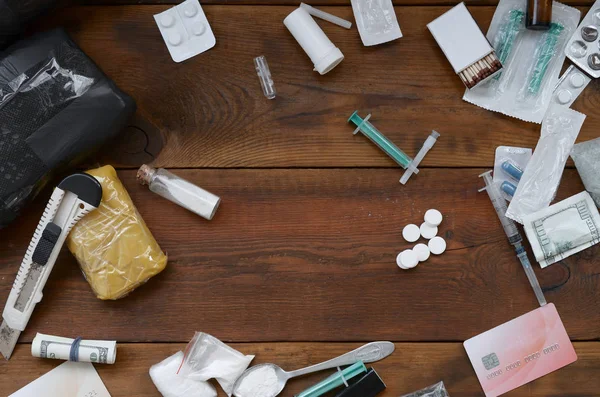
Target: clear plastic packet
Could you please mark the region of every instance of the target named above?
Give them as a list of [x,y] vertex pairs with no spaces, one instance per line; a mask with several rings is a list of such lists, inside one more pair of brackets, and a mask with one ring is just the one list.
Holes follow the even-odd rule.
[[391,0],[352,0],[351,3],[361,39],[365,46],[371,46],[381,44],[403,37],[400,27],[398,23],[393,4]]
[[499,112],[528,122],[541,123],[548,108],[565,58],[564,50],[567,43],[577,26],[580,16],[580,11],[555,1],[553,5],[553,22],[550,29],[545,31],[526,30],[524,21],[526,3],[519,0],[500,0],[487,34],[488,39],[494,48],[504,67],[502,73],[470,90],[466,90],[463,100],[489,110]]
[[149,369],[149,374],[155,386],[163,397],[217,397],[217,390],[210,383],[191,379],[185,377],[177,374],[179,368],[184,357],[184,353],[180,351],[173,355],[154,365]]
[[508,184],[517,187],[521,176],[517,174],[523,173],[532,155],[532,149],[526,148],[504,146],[500,146],[496,148],[493,176],[493,182],[499,187],[502,194],[506,200],[511,201],[513,196],[509,194],[502,188],[503,184]]
[[406,394],[400,397],[449,397],[448,393],[442,380],[438,383],[412,393]]
[[518,185],[516,192],[506,212],[507,217],[521,223],[524,216],[538,211],[550,205],[555,196],[566,162],[586,116],[569,108],[558,105],[551,105],[542,124],[540,139]]
[[254,357],[253,355],[246,356],[225,344],[216,338],[206,333],[196,332],[192,340],[188,343],[180,369],[178,373],[187,378],[199,381],[206,381],[210,379],[216,379],[228,396],[232,396],[234,383],[247,368]]
[[571,156],[575,163],[575,165],[586,189],[590,194],[596,204],[600,209],[600,138],[595,139],[579,143],[574,145],[571,152]]
[[122,298],[165,268],[167,263],[167,257],[162,251],[134,205],[112,166],[107,165],[87,172],[98,180],[102,186],[103,196],[99,207],[79,221],[72,229],[67,239],[67,246],[77,260],[86,279],[99,299],[106,300],[113,300]]

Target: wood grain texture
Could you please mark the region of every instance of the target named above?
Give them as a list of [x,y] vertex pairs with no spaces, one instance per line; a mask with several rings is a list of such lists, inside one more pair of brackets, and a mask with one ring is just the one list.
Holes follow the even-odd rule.
[[[297,0],[202,0],[200,4],[207,5],[266,5],[270,6],[279,5],[285,5],[296,6],[301,2]],[[79,0],[79,3],[97,5],[121,5],[162,4],[177,4],[181,2],[174,0]],[[405,6],[426,5],[431,6],[450,5],[454,5],[459,2],[455,0],[392,0],[394,5],[399,6]],[[316,6],[348,6],[351,0],[308,0],[304,2]],[[470,7],[490,5],[496,5],[499,0],[468,0],[464,2]],[[564,0],[562,3],[574,6],[590,6],[595,2],[592,0]]]
[[[202,329],[227,341],[240,342],[281,341],[363,341],[382,339],[402,341],[461,341],[535,308],[537,303],[523,271],[502,230],[486,194],[477,192],[481,170],[425,169],[404,187],[397,183],[401,172],[395,169],[329,170],[176,170],[179,175],[220,196],[223,201],[212,222],[207,221],[163,199],[136,183],[133,170],[119,173],[136,206],[170,260],[166,270],[119,302],[100,302],[93,295],[69,252],[63,252],[44,291],[44,299],[35,312],[20,341],[31,341],[36,332],[61,335],[66,331],[93,339],[116,339],[123,342],[184,342],[192,329]],[[600,304],[597,256],[600,251],[599,244],[542,271],[536,263],[535,269],[549,302],[555,303],[573,340],[600,339]],[[424,212],[434,206],[446,216],[439,232],[448,240],[448,251],[440,257],[435,256],[412,271],[402,271],[394,264],[397,253],[414,245],[402,241],[401,230],[408,223],[421,224]],[[21,220],[0,233],[0,289],[5,299],[41,211],[40,205],[29,210]],[[566,170],[558,196],[559,200],[583,190],[575,170]]]
[[[451,397],[483,397],[482,391],[462,345],[458,343],[397,343],[395,352],[389,357],[372,365],[386,384],[388,388],[377,397],[395,397],[414,391],[443,380]],[[184,344],[119,344],[116,365],[96,365],[99,374],[113,397],[160,397],[148,374],[149,367],[185,348]],[[600,369],[600,342],[582,342],[574,344],[579,360],[572,364],[505,395],[507,397],[585,397],[596,396],[600,386],[600,378],[596,375]],[[276,363],[285,369],[292,370],[329,359],[360,346],[356,343],[270,343],[266,344],[233,344],[232,346],[244,353],[257,355],[253,364],[268,362]],[[0,395],[8,395],[60,364],[62,361],[33,358],[30,354],[30,345],[19,345],[9,363],[0,361],[0,375],[4,381],[0,383]],[[280,397],[290,397],[325,378],[330,372],[326,371],[290,381]],[[219,389],[219,397],[225,397],[224,393]],[[193,330],[187,331],[191,338]]]
[[[372,123],[411,156],[415,154],[433,128],[441,132],[441,138],[422,164],[426,167],[488,167],[492,165],[495,147],[499,145],[535,147],[541,126],[491,112],[462,101],[463,86],[426,28],[426,24],[446,11],[448,7],[400,7],[396,9],[405,37],[387,45],[364,47],[355,28],[349,31],[324,22],[320,25],[347,57],[338,67],[324,77],[312,71],[312,63],[281,22],[293,8],[286,6],[206,6],[205,11],[217,38],[216,47],[181,64],[172,62],[152,15],[165,10],[168,6],[89,6],[70,8],[58,13],[45,26],[65,25],[83,50],[124,90],[136,99],[140,114],[165,137],[164,147],[157,160],[157,165],[173,167],[389,167],[395,164],[363,136],[354,136],[346,118],[357,108],[363,116],[373,113]],[[573,107],[588,115],[579,140],[595,138],[600,127],[600,108],[599,81],[593,81]],[[264,98],[251,59],[262,54],[267,57],[279,95],[273,102]],[[105,160],[119,165],[139,166],[138,158],[128,156],[133,152],[147,152],[145,139],[112,148]],[[473,7],[473,15],[481,26],[488,27],[495,7]],[[353,15],[350,7],[323,8],[349,19]]]

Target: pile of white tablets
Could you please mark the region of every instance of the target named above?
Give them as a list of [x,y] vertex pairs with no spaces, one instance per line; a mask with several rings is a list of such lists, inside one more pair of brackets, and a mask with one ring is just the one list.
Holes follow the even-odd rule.
[[420,243],[415,245],[413,249],[408,249],[398,254],[396,260],[399,267],[406,270],[416,267],[419,262],[424,262],[429,258],[431,253],[438,255],[442,254],[446,248],[446,241],[441,237],[437,236],[438,231],[438,227],[441,223],[443,218],[441,212],[435,209],[431,209],[425,212],[424,221],[420,227],[414,224],[410,224],[404,227],[402,234],[405,240],[411,243],[416,242],[421,237],[429,240],[427,244]]

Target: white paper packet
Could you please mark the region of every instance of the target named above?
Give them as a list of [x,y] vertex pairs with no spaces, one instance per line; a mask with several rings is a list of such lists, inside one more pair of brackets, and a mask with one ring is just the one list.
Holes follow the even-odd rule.
[[521,0],[500,0],[487,34],[488,39],[494,48],[504,67],[502,72],[470,90],[466,90],[462,99],[478,106],[529,122],[541,123],[548,108],[565,58],[564,48],[579,23],[580,11],[576,9],[554,1],[553,6],[553,23],[550,29],[546,31],[525,30],[525,2]]
[[400,38],[403,36],[393,7],[392,0],[351,0],[352,7],[361,39],[365,46],[371,46],[380,44]]
[[214,386],[207,382],[192,380],[176,373],[180,367],[184,357],[184,353],[180,351],[158,363],[152,366],[149,371],[150,376],[156,387],[163,397],[217,397],[217,392]]
[[555,196],[566,163],[586,116],[569,108],[558,105],[551,105],[542,124],[540,139],[517,187],[516,192],[506,212],[506,216],[522,224],[524,216],[538,211],[550,205]]

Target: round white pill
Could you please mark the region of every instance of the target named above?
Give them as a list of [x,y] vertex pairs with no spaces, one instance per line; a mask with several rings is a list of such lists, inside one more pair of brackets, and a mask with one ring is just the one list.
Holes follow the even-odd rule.
[[185,6],[184,15],[189,18],[190,18],[195,16],[197,12],[195,5],[191,4],[189,4],[186,8]]
[[430,250],[429,248],[426,244],[420,243],[413,248],[413,251],[416,255],[419,262],[423,262],[427,260],[430,256]]
[[408,268],[403,265],[401,261],[401,257],[402,253],[399,253],[396,258],[396,262],[398,266],[399,267],[404,270],[408,270]]
[[420,227],[420,234],[426,239],[430,239],[436,236],[438,231],[438,230],[437,226],[433,226],[429,224],[425,221]]
[[585,83],[585,79],[583,75],[579,73],[574,73],[570,78],[570,82],[573,87],[578,88],[582,87]]
[[170,44],[174,46],[178,46],[182,41],[182,36],[178,33],[173,33],[169,35],[168,40]]
[[424,217],[424,221],[430,225],[433,226],[438,226],[442,221],[443,217],[440,211],[439,211],[435,209],[431,209],[427,210]]
[[443,238],[438,236],[433,238],[429,241],[428,246],[432,254],[439,255],[441,254],[445,251],[446,247],[446,242]]
[[419,262],[419,261],[416,254],[411,250],[404,250],[400,255],[400,261],[403,267],[408,269],[416,267]]
[[205,24],[202,23],[202,22],[198,22],[193,25],[192,30],[193,34],[197,36],[201,36],[205,31],[206,29]]
[[402,232],[403,237],[406,241],[410,242],[414,242],[418,240],[420,236],[420,230],[418,226],[414,224],[410,224],[406,226],[405,226]]
[[169,27],[173,25],[175,21],[172,15],[168,14],[166,14],[162,16],[160,20],[160,24],[164,27]]
[[572,97],[572,95],[569,91],[565,90],[561,90],[557,95],[557,98],[560,104],[566,104],[570,102]]

